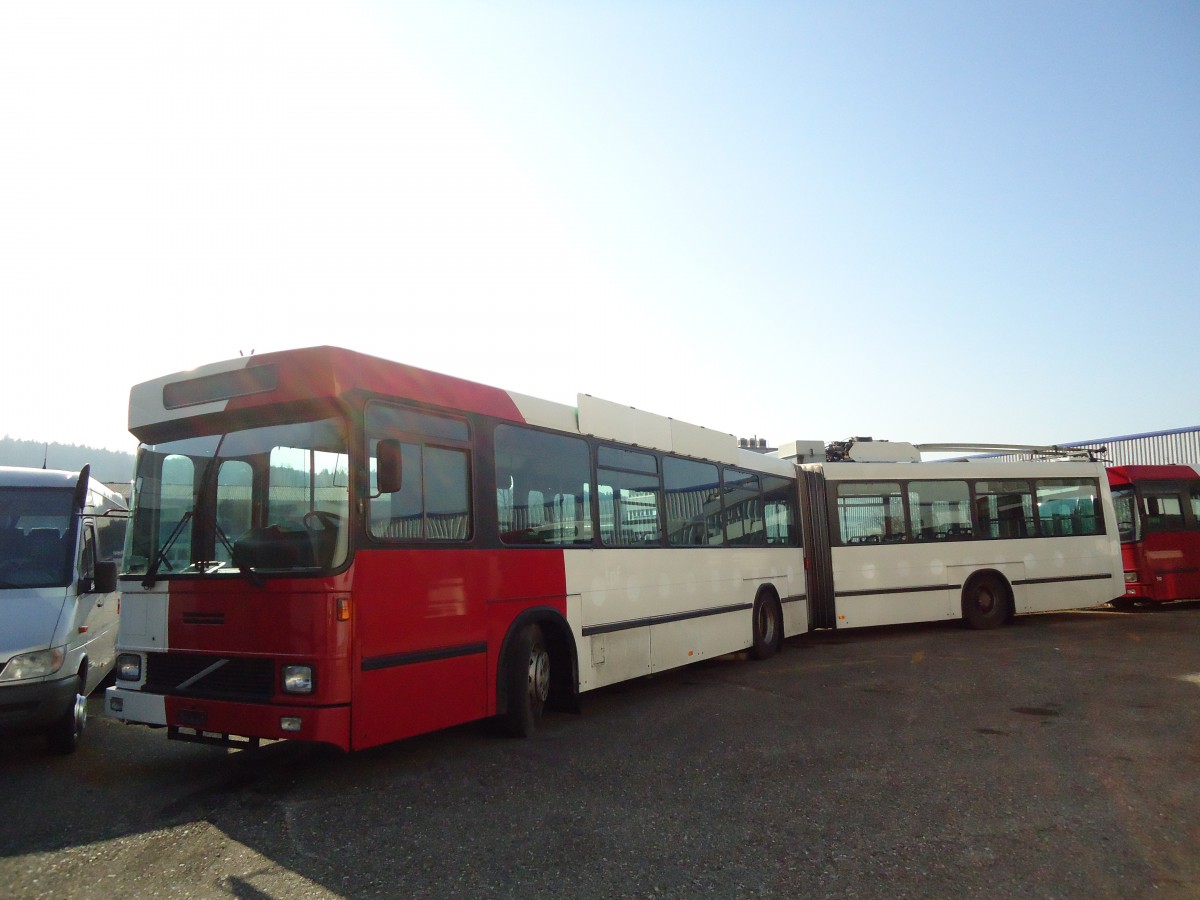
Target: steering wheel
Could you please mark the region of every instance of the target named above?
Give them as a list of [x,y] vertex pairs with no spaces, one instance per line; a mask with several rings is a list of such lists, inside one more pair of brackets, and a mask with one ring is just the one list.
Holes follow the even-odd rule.
[[320,530],[336,530],[340,527],[341,517],[336,514],[321,510],[310,510],[304,514],[301,521],[305,528],[311,531]]

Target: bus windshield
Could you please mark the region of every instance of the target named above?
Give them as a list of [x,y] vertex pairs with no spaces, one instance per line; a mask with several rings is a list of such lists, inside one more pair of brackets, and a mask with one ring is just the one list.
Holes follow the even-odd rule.
[[73,509],[73,491],[61,489],[37,489],[17,487],[0,489],[0,588],[60,587],[69,584],[72,572],[71,561],[74,548]]
[[349,474],[344,423],[334,418],[244,429],[140,447],[135,475],[132,517],[127,539],[125,575],[144,575],[146,581],[177,575],[284,573],[313,574],[337,568],[346,562],[348,551]]
[[1119,538],[1122,543],[1130,543],[1141,539],[1141,532],[1135,493],[1133,487],[1113,488],[1112,496],[1117,522]]

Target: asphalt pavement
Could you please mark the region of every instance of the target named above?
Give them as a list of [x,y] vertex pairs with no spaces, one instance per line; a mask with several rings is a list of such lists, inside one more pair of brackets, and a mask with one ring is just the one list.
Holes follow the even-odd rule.
[[0,742],[0,894],[15,898],[190,897],[866,897],[1200,897],[1200,603],[1166,609],[1123,613],[1106,609],[1022,617],[998,631],[972,632],[955,623],[822,633],[797,638],[765,663],[735,655],[584,695],[581,714],[550,714],[532,740],[503,739],[489,723],[476,723],[353,755],[283,742],[244,753],[168,742],[162,732],[101,719],[96,697],[84,746],[72,757],[49,756],[35,737]]

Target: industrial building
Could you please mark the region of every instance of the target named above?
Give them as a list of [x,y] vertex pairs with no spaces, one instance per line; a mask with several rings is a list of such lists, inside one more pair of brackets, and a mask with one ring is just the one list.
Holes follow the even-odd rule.
[[[1200,425],[1176,429],[1066,443],[1057,445],[1065,449],[1096,450],[1105,449],[1096,456],[1110,466],[1179,464],[1200,466]],[[1008,454],[996,457],[1006,460],[1028,459],[1030,454]]]

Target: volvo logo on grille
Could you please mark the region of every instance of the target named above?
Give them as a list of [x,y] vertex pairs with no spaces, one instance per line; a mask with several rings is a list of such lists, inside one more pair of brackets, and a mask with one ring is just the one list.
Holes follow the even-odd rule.
[[181,690],[186,689],[207,676],[221,668],[229,663],[229,659],[220,659],[184,681],[178,684],[177,688]]

